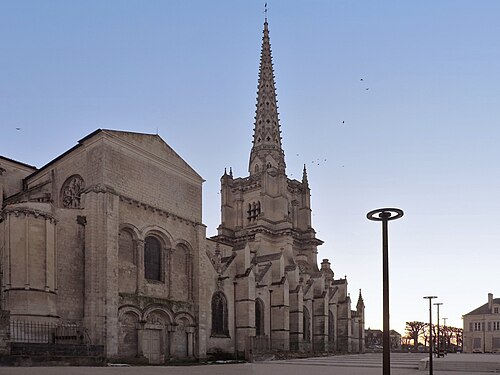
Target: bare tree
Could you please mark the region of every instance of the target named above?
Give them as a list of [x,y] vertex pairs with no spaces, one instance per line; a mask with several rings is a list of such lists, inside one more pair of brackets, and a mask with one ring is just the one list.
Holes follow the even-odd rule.
[[407,336],[413,340],[413,341],[414,350],[416,350],[418,345],[418,341],[421,334],[424,334],[424,332],[426,325],[425,323],[417,321],[414,321],[410,322],[406,322],[406,332]]

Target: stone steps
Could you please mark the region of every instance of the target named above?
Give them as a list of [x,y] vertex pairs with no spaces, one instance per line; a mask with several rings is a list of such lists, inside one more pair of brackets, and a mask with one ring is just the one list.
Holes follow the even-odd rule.
[[477,372],[483,372],[500,373],[500,362],[481,362],[449,361],[433,361],[433,369],[436,371],[447,371],[466,372],[470,373]]
[[[382,368],[382,354],[369,354],[347,355],[341,355],[325,357],[319,357],[298,359],[275,361],[271,363],[277,363],[303,365],[332,366],[347,367]],[[424,355],[419,354],[393,353],[391,355],[391,368],[408,369],[418,369],[420,361],[424,358]]]

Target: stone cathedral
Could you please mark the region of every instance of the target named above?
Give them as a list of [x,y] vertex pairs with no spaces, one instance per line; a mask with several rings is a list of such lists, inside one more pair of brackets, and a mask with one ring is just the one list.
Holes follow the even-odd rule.
[[[221,176],[221,222],[216,236],[206,239],[206,228],[202,222],[202,178],[171,148],[157,135],[99,129],[79,141],[77,145],[39,169],[5,157],[0,157],[0,228],[1,310],[0,339],[4,346],[18,342],[25,344],[45,342],[39,333],[28,329],[33,322],[54,330],[47,340],[60,344],[93,344],[107,358],[131,359],[141,357],[154,364],[184,358],[202,359],[213,353],[231,353],[279,351],[352,353],[364,351],[364,304],[360,291],[355,311],[352,307],[346,278],[336,279],[327,258],[318,266],[318,247],[322,244],[311,224],[310,188],[305,166],[301,181],[288,178],[282,145],[268,26],[266,18],[262,40],[256,114],[247,177],[235,177],[230,169]],[[58,334],[63,327],[74,327],[78,335]]]

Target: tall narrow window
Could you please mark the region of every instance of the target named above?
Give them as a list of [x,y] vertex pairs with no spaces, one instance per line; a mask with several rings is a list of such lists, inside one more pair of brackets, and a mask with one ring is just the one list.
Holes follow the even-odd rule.
[[260,214],[261,214],[261,210],[260,203],[258,200],[257,202],[249,203],[248,206],[247,214],[248,214],[247,218],[249,222],[254,221],[255,221]]
[[303,311],[303,340],[307,342],[311,341],[310,340],[310,317],[308,309],[304,306]]
[[157,238],[152,236],[148,236],[145,240],[144,257],[144,274],[146,279],[150,280],[161,281],[161,243]]
[[262,300],[258,298],[257,298],[255,302],[255,318],[256,336],[261,336],[265,335],[264,328],[264,305]]
[[212,298],[212,336],[228,336],[228,320],[227,301],[225,295],[221,292],[216,292]]

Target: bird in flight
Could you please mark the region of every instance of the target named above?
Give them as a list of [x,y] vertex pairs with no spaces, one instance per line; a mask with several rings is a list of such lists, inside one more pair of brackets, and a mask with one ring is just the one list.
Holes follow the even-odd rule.
[[17,132],[18,131],[22,129],[20,127],[16,127]]

